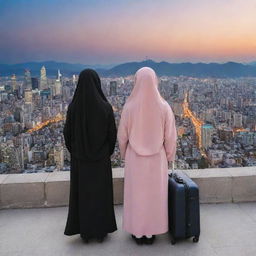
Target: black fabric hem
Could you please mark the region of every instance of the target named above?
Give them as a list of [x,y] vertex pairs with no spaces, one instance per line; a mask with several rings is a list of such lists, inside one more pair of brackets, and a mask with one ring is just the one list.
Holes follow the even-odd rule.
[[105,234],[112,233],[118,230],[117,229],[116,227],[115,229],[113,229],[106,231],[102,231],[97,234],[96,233],[92,234],[84,232],[86,233],[81,233],[81,231],[76,231],[70,232],[64,231],[64,235],[69,236],[80,234],[83,234],[87,235],[91,237],[97,237],[99,235]]

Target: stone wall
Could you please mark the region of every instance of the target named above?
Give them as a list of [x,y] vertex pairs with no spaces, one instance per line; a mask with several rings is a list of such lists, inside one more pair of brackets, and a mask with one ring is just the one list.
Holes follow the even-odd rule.
[[[54,172],[52,173],[13,174],[4,174],[0,175],[0,208],[19,208],[42,207],[47,207],[64,206],[68,204],[69,190],[69,182],[70,172]],[[198,184],[200,192],[200,203],[207,203],[241,202],[250,201],[256,201],[256,166],[253,167],[214,169],[183,170],[188,175]],[[124,170],[120,168],[114,168],[113,171],[114,197],[114,204],[122,204],[123,200]]]

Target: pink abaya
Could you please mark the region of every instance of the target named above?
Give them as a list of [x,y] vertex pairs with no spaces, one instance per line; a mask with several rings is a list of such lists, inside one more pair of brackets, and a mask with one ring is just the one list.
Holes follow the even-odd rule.
[[159,94],[156,74],[151,68],[145,67],[137,71],[135,78],[135,84],[133,90],[124,107],[122,113],[118,131],[118,138],[121,155],[125,160],[124,204],[123,223],[123,227],[126,231],[139,237],[145,235],[154,235],[168,232],[168,161],[175,160],[177,132],[176,134],[175,119],[172,110],[168,103]]

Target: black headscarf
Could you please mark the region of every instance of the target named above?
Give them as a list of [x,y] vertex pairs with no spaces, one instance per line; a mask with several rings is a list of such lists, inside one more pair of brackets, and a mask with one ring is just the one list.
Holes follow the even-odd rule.
[[66,124],[66,129],[70,128],[71,141],[70,142],[70,149],[73,155],[80,159],[95,160],[100,159],[106,152],[106,144],[108,133],[108,122],[109,114],[112,109],[101,89],[101,82],[97,73],[91,69],[85,69],[80,73],[76,89],[71,103],[68,108]]

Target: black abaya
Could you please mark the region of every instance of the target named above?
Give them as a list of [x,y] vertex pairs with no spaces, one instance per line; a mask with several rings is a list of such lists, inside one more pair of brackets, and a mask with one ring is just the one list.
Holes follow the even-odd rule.
[[71,154],[70,185],[69,211],[64,234],[67,235],[82,234],[88,237],[100,237],[106,234],[117,230],[113,204],[113,190],[112,173],[110,157],[114,150],[116,139],[116,127],[112,108],[105,97],[101,89],[100,79],[95,71],[88,69],[80,73],[76,90],[73,99],[68,108],[66,120],[63,133],[64,133],[65,143],[67,148]]

